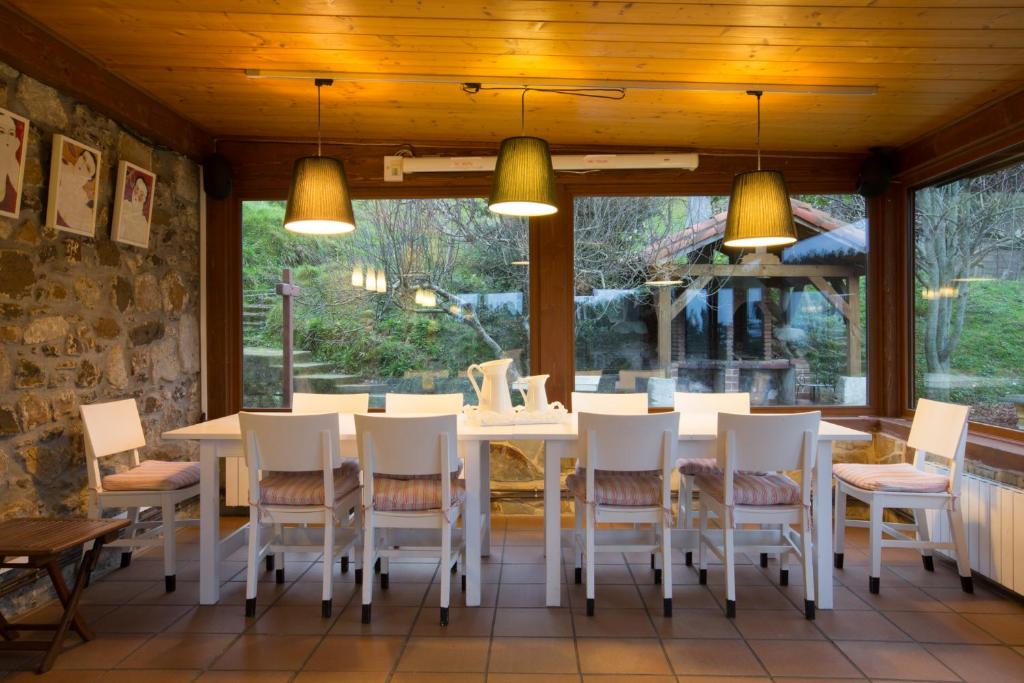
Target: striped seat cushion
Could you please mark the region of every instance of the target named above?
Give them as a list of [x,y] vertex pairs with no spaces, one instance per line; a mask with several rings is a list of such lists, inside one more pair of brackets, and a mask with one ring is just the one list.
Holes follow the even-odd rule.
[[[733,477],[735,505],[763,506],[784,505],[795,505],[801,503],[801,489],[797,483],[783,474],[753,474],[742,472],[736,472]],[[724,473],[696,476],[696,482],[701,492],[719,501],[724,501],[725,497],[724,489],[725,483]]]
[[[374,475],[373,502],[374,509],[380,511],[416,511],[437,510],[441,508],[442,498],[441,480],[439,476],[406,479],[388,476]],[[461,505],[466,499],[465,480],[452,477],[451,482],[451,506]]]
[[178,462],[154,460],[144,460],[139,465],[125,472],[105,476],[102,480],[103,489],[107,491],[148,491],[177,490],[197,484],[200,478],[200,465],[194,462]]
[[[596,470],[594,485],[594,502],[601,505],[624,506],[660,506],[662,502],[662,481],[660,473],[647,471],[631,471],[627,472]],[[586,500],[586,474],[584,469],[577,469],[575,473],[568,476],[566,482],[569,492],[578,499]]]
[[922,493],[943,493],[948,491],[949,476],[924,472],[907,463],[887,465],[848,463],[833,464],[833,475],[851,486],[866,490],[887,492]]
[[[722,470],[718,466],[716,458],[694,458],[692,459],[679,459],[676,464],[681,474],[690,476],[711,475],[722,474]],[[750,471],[749,474],[755,474],[762,475],[768,473],[759,471]]]
[[[324,505],[323,471],[294,472],[270,471],[264,472],[260,484],[260,503],[266,505],[302,506],[317,505]],[[334,470],[335,502],[359,487],[359,469],[357,461],[346,458],[339,467]]]

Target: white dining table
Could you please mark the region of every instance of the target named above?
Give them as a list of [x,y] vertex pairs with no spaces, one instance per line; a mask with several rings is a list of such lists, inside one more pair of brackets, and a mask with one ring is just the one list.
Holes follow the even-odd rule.
[[[479,606],[481,598],[481,558],[490,554],[490,441],[538,440],[544,442],[544,503],[546,604],[553,607],[560,604],[562,574],[561,483],[560,477],[563,459],[574,456],[572,445],[577,439],[576,415],[569,415],[563,423],[538,425],[476,426],[460,415],[458,425],[460,452],[465,461],[466,497],[463,522],[466,548],[466,606]],[[164,439],[198,441],[200,449],[200,604],[214,604],[219,601],[221,561],[246,543],[247,525],[222,536],[220,526],[220,472],[222,459],[243,457],[239,422],[236,414],[165,432]],[[813,508],[817,603],[819,608],[830,609],[833,605],[832,544],[832,506],[817,504]],[[837,441],[868,441],[871,434],[823,421],[819,430],[819,445],[814,485],[816,501],[831,501],[832,444]],[[680,418],[679,457],[710,457],[717,434],[717,418],[713,415],[685,415]],[[339,414],[342,452],[347,456],[355,454],[355,432],[353,415]],[[696,534],[683,532],[675,544],[682,549],[695,548]]]

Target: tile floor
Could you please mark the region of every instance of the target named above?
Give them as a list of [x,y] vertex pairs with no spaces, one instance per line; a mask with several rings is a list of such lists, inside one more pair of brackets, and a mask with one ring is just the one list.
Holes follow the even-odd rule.
[[[484,565],[483,607],[461,608],[457,589],[448,628],[438,626],[438,576],[434,563],[393,562],[389,591],[375,590],[373,624],[363,627],[352,574],[336,573],[334,618],[320,619],[321,564],[315,555],[288,559],[285,585],[275,584],[271,573],[262,572],[257,618],[244,618],[244,554],[240,552],[225,560],[223,598],[218,606],[197,606],[197,547],[194,536],[180,535],[178,591],[164,594],[159,554],[137,555],[130,568],[109,573],[86,591],[83,611],[100,635],[84,645],[73,638],[52,672],[40,678],[31,672],[37,656],[0,654],[0,670],[12,681],[197,683],[462,682],[488,681],[492,683],[627,681],[703,683],[840,679],[1007,682],[1024,680],[1024,604],[979,585],[974,596],[964,595],[952,566],[937,561],[935,574],[924,572],[917,554],[887,550],[880,596],[868,594],[864,537],[852,529],[845,570],[837,572],[837,610],[821,611],[813,624],[803,619],[801,577],[794,568],[789,587],[779,588],[775,563],[765,570],[752,563],[738,568],[738,618],[724,618],[722,569],[711,567],[708,586],[699,586],[695,569],[675,565],[674,617],[662,618],[660,587],[655,587],[647,556],[600,555],[596,617],[583,614],[584,594],[573,582],[569,563],[563,608],[545,609],[539,518],[495,518],[492,555]],[[51,618],[55,607],[49,605],[27,619]]]

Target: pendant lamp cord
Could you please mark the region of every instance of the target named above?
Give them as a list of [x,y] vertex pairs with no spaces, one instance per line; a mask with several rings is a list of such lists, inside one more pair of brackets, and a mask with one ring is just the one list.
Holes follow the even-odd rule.
[[763,91],[747,91],[747,94],[755,96],[757,100],[756,136],[757,160],[757,170],[761,171],[761,145],[760,141],[761,137],[761,98],[763,94]]
[[525,101],[526,95],[529,90],[529,87],[524,87],[522,92],[521,101],[521,136],[525,135]]
[[324,86],[329,86],[333,85],[333,79],[324,79],[318,78],[314,80],[314,82],[317,89],[317,157],[323,156],[322,155],[321,122],[321,88]]

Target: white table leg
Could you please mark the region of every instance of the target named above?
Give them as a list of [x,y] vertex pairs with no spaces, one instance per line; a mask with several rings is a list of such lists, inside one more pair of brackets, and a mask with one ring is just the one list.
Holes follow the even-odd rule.
[[561,461],[567,452],[566,443],[561,441],[547,441],[545,445],[544,488],[544,509],[546,584],[546,606],[551,607],[560,607],[560,589],[562,576],[561,565],[562,554],[561,543],[560,471]]
[[219,465],[218,442],[204,440],[200,443],[200,604],[209,605],[216,604],[219,600],[220,574],[219,576],[220,506]]
[[481,601],[481,488],[482,484],[481,473],[481,460],[482,442],[466,441],[464,451],[465,457],[466,497],[464,507],[465,515],[464,524],[467,588],[465,598],[467,606],[479,606]]
[[491,506],[490,475],[490,441],[481,441],[479,447],[480,479],[480,506],[483,519],[482,524],[481,556],[490,556],[491,530]]
[[821,609],[833,609],[833,576],[832,549],[833,519],[831,490],[832,478],[832,441],[820,440],[815,472],[813,517],[814,521],[814,551],[817,607]]

